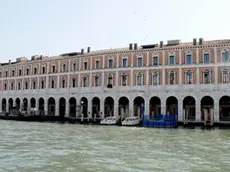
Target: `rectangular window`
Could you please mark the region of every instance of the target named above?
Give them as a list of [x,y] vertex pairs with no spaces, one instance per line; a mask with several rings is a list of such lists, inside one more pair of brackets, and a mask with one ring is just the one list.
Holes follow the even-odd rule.
[[174,72],[171,72],[169,76],[170,78],[170,83],[171,85],[175,84],[175,76]]
[[43,66],[42,69],[42,73],[45,74],[46,70],[45,71],[45,66]]
[[26,75],[29,75],[29,69],[27,67],[26,71]]
[[21,88],[20,89],[21,85],[19,81],[18,86],[18,90],[22,89]]
[[14,85],[15,84],[11,83],[11,90],[14,90]]
[[124,57],[122,63],[123,67],[127,67],[127,59],[125,58]]
[[96,62],[96,69],[100,69],[100,61],[98,59]]
[[33,85],[33,89],[36,89],[36,82],[34,80]]
[[65,88],[65,80],[63,78],[62,83],[62,88]]
[[86,87],[87,85],[87,78],[83,78],[83,87]]
[[113,78],[114,77],[110,76],[108,78],[108,84],[114,85],[113,84]]
[[37,74],[37,68],[34,68],[34,74]]
[[62,67],[62,72],[66,72],[66,65],[64,63]]
[[12,72],[12,77],[14,77],[14,73],[15,74],[13,69]]
[[22,70],[20,68],[19,70],[19,76],[23,75],[22,74]]
[[223,71],[223,83],[228,83],[229,81],[229,76],[228,71]]
[[52,73],[53,73],[57,72],[55,70],[55,66],[52,66]]
[[7,77],[8,76],[8,72],[6,71],[5,73],[5,77]]
[[137,77],[137,85],[143,85],[143,76],[139,74]]
[[41,88],[44,89],[44,81],[42,81],[41,84]]
[[54,84],[54,80],[52,80],[51,83],[51,88],[54,88],[55,82]]
[[99,85],[99,77],[97,75],[95,78],[95,87],[98,87]]
[[209,53],[205,53],[207,54],[204,54],[204,63],[210,63],[210,57]]
[[76,79],[74,77],[72,80],[72,86],[73,88],[76,87]]
[[109,59],[109,68],[113,68],[113,59]]
[[154,56],[153,59],[153,65],[158,65],[158,56]]
[[84,62],[84,70],[87,70],[88,68],[87,62]]
[[136,65],[141,66],[143,65],[143,58],[142,57],[138,57],[138,64]]
[[122,86],[126,86],[127,84],[127,76],[126,75],[122,75]]
[[222,62],[228,62],[229,58],[229,54],[226,50],[225,52],[222,52]]
[[7,84],[4,85],[4,90],[7,90]]
[[192,55],[191,54],[187,54],[186,57],[186,64],[192,64]]
[[153,85],[159,85],[158,81],[158,77],[159,78],[157,73],[153,75]]
[[186,84],[192,84],[192,72],[191,71],[187,71],[186,74]]
[[175,56],[173,55],[172,54],[169,58],[169,63],[170,65],[174,65],[175,63]]
[[76,63],[73,63],[73,71],[76,71]]
[[25,88],[27,91],[28,87],[28,82],[26,82],[25,84]]
[[1,76],[1,71],[0,73],[0,78]]
[[210,76],[210,72],[205,72],[204,75],[204,83],[206,84],[210,84],[210,78],[211,80]]

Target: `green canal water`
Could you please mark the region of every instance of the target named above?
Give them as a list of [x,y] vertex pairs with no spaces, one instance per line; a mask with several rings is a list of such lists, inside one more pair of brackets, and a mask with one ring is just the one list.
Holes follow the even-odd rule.
[[0,172],[82,172],[177,172],[226,172],[230,171],[230,130],[221,130],[217,129],[213,130],[187,129],[155,129],[108,126],[95,126],[47,123],[32,123],[8,121],[0,121]]

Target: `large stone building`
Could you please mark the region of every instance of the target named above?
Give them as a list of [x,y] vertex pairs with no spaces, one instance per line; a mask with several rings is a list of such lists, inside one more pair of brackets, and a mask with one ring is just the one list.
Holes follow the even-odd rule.
[[0,107],[1,111],[10,111],[14,108],[30,112],[32,108],[49,115],[77,115],[83,111],[84,115],[90,118],[97,114],[102,116],[121,115],[131,116],[140,115],[140,106],[143,102],[145,106],[145,114],[168,113],[178,113],[178,121],[183,121],[185,118],[190,120],[199,121],[204,120],[203,109],[213,110],[215,122],[230,120],[230,105],[229,60],[228,55],[230,44],[230,40],[225,40],[205,41],[201,38],[186,43],[182,43],[178,40],[170,40],[165,45],[162,41],[158,44],[139,46],[136,44],[131,44],[126,48],[92,51],[88,48],[86,53],[83,49],[78,53],[72,53],[64,54],[54,57],[34,56],[29,60],[24,57],[16,59],[16,62],[2,63],[0,67]]

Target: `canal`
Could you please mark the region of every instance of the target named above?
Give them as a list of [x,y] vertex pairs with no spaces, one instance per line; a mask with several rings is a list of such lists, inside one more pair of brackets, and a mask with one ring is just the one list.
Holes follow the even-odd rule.
[[24,122],[4,121],[0,121],[0,172],[38,172],[36,171],[47,172],[136,172],[207,172],[230,171],[230,131],[215,129],[211,130],[189,129],[156,129],[107,126],[99,126],[79,125],[48,123],[37,123],[33,122],[29,123]]

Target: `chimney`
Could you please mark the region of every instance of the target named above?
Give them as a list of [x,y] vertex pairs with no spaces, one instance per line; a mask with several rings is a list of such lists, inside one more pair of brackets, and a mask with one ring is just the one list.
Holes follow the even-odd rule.
[[132,50],[133,48],[133,44],[131,42],[129,45],[129,50]]
[[199,45],[203,45],[204,40],[202,39],[204,38],[199,38]]
[[193,45],[196,46],[197,44],[197,39],[195,38],[193,38]]
[[81,54],[84,54],[84,49],[81,49]]
[[134,50],[137,50],[137,43],[134,43]]
[[91,52],[90,51],[90,47],[87,48],[87,53]]
[[9,64],[11,64],[11,60],[9,60]]
[[160,41],[160,48],[163,48],[163,41]]

